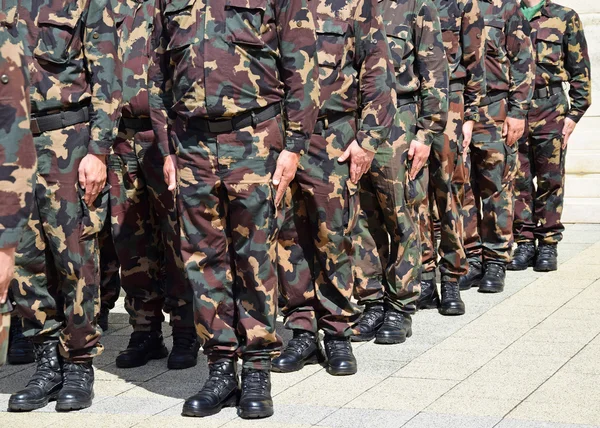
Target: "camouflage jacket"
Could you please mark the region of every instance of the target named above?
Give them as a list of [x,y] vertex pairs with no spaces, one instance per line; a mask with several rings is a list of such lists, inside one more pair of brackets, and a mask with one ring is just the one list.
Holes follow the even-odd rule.
[[478,0],[433,0],[438,10],[446,54],[449,64],[451,81],[462,81],[465,85],[464,93],[465,103],[465,120],[479,120],[479,106],[485,94],[485,48],[484,21],[481,15]]
[[19,18],[24,22],[24,39],[33,54],[33,58],[29,67],[31,75],[31,102],[33,114],[60,110],[77,105],[90,105],[92,112],[90,120],[90,140],[88,151],[93,154],[108,154],[116,137],[121,95],[121,70],[117,53],[117,37],[112,6],[108,0],[20,0]]
[[316,62],[316,41],[314,16],[308,5],[308,0],[158,0],[160,5],[155,25],[156,36],[150,72],[151,88],[150,101],[153,124],[163,155],[174,149],[168,139],[168,114],[186,119],[230,117],[275,103],[282,103],[286,117],[286,150],[302,153],[307,150],[318,112],[318,70]]
[[333,113],[360,111],[360,126],[357,133],[357,140],[364,149],[374,151],[387,137],[396,112],[396,100],[393,69],[377,0],[319,0],[310,2],[317,4],[316,17],[317,49],[320,77],[320,92],[321,106],[318,117]]
[[155,0],[115,0],[115,17],[117,24],[119,44],[119,52],[123,69],[123,85],[122,116],[130,118],[149,117],[150,113],[148,87],[148,70],[149,66],[150,40],[155,12]]
[[530,37],[530,28],[522,13],[516,0],[480,0],[479,2],[486,29],[486,57],[485,61],[486,71],[487,94],[491,95],[495,92],[508,92],[509,116],[515,118],[524,119],[529,106],[533,92],[534,68],[533,52]]
[[580,120],[591,104],[591,65],[582,24],[576,12],[570,9],[546,0],[546,5],[535,15],[530,23],[532,30],[531,38],[534,44],[536,59],[536,69],[535,84],[536,88],[546,87],[552,84],[567,82],[571,83],[569,93],[571,100],[571,106],[568,116],[576,122]]
[[395,71],[397,95],[418,94],[420,105],[416,139],[428,145],[436,138],[442,137],[447,122],[448,106],[449,69],[445,54],[440,22],[436,8],[430,0],[382,0],[380,5]]
[[23,45],[18,36],[16,25],[16,10],[17,0],[0,0],[0,91],[0,249],[9,248],[17,246],[22,230],[28,219],[33,200],[32,186],[36,165],[36,154],[29,126],[29,94],[27,90],[29,85]]

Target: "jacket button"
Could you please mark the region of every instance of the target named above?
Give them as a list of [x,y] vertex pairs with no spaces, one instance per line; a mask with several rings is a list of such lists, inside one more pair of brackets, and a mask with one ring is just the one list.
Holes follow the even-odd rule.
[[9,82],[9,77],[5,74],[4,74],[0,77],[0,81],[4,84],[8,84]]
[[94,33],[93,36],[94,39],[98,39],[99,38],[99,34],[98,33]]

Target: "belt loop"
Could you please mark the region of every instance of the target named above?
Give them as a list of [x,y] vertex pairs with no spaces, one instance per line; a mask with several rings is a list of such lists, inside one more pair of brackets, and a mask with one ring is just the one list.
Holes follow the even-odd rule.
[[324,125],[324,129],[328,129],[329,127],[329,123],[328,118],[326,115],[323,120]]
[[62,128],[66,127],[65,122],[66,124],[65,117],[65,112],[64,110],[60,112],[60,117]]
[[256,128],[257,122],[256,115],[253,109],[251,112],[251,123],[253,128]]

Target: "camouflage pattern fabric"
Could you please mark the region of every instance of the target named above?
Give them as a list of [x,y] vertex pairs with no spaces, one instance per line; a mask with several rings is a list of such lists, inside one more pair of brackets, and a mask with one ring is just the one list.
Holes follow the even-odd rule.
[[445,48],[451,74],[451,82],[464,89],[456,89],[449,94],[449,115],[444,134],[444,139],[439,139],[434,142],[429,161],[429,195],[435,198],[441,221],[441,236],[439,250],[440,261],[438,262],[433,233],[433,224],[430,214],[430,204],[428,200],[423,201],[419,210],[419,217],[423,254],[423,270],[422,279],[431,281],[435,276],[436,263],[439,264],[442,282],[457,282],[459,278],[467,273],[468,267],[462,240],[463,232],[461,210],[462,204],[453,181],[459,160],[462,156],[462,128],[465,114],[469,120],[478,120],[478,106],[485,93],[484,50],[484,22],[481,16],[478,0],[458,0],[448,1],[436,0],[435,4],[439,12]]
[[107,220],[103,228],[98,237],[100,253],[100,286],[101,308],[113,309],[119,296],[121,288],[120,267],[115,248],[111,231],[110,216],[111,208],[109,199],[109,204],[107,214]]
[[[513,199],[514,180],[517,167],[517,145],[508,146],[502,134],[503,123],[507,117],[525,119],[533,91],[534,65],[529,26],[522,14],[516,0],[479,0],[486,28],[486,75],[487,97],[480,108],[480,121],[475,124],[471,146],[471,183],[465,190],[464,212],[465,248],[468,259],[504,264],[510,262],[510,250],[512,245]],[[497,100],[492,97],[503,98]]]
[[100,306],[100,292],[98,235],[105,222],[109,188],[104,189],[90,208],[83,201],[84,190],[78,185],[78,166],[87,153],[104,154],[109,151],[114,139],[120,98],[120,69],[117,65],[116,34],[112,8],[107,2],[100,0],[75,1],[71,2],[28,0],[21,3],[20,13],[28,49],[34,54],[30,65],[33,114],[73,107],[72,99],[90,103],[92,111],[89,123],[81,123],[36,135],[34,141],[38,157],[37,180],[32,214],[18,248],[15,279],[12,284],[13,295],[24,322],[24,335],[39,340],[48,337],[60,338],[60,353],[72,361],[82,361],[99,354],[103,349],[99,342],[100,331],[94,320]]
[[532,241],[536,239],[545,244],[555,244],[562,240],[563,227],[561,220],[563,206],[566,150],[562,148],[563,139],[562,132],[565,116],[578,122],[591,104],[590,60],[582,24],[576,12],[547,0],[546,4],[531,20],[532,31],[531,36],[536,57],[536,70],[535,85],[537,90],[552,85],[560,87],[565,81],[570,83],[569,93],[570,103],[562,92],[545,98],[534,98],[527,117],[528,123],[525,134],[519,143],[519,157],[520,165],[515,184],[515,216],[513,228],[516,242]]
[[[318,70],[316,64],[315,20],[306,0],[231,0],[227,2],[196,0],[178,0],[160,4],[160,15],[154,26],[160,42],[153,52],[150,77],[154,84],[150,94],[151,116],[162,153],[176,152],[177,156],[178,182],[177,202],[181,226],[181,248],[187,276],[193,287],[196,330],[210,362],[241,356],[246,367],[269,369],[271,357],[279,350],[281,343],[275,329],[277,282],[277,235],[283,221],[284,207],[275,205],[275,190],[272,179],[279,153],[284,150],[300,153],[307,151],[318,109]],[[193,127],[198,118],[221,118],[243,114],[268,105],[282,105],[285,122],[282,115],[233,132],[205,133]],[[177,118],[172,124],[166,119],[169,115]]]
[[[117,254],[121,264],[121,282],[126,293],[125,306],[130,316],[130,322],[136,331],[160,330],[164,320],[163,309],[171,313],[171,323],[183,327],[193,327],[192,291],[184,276],[179,243],[179,226],[174,194],[168,190],[164,180],[163,167],[163,158],[151,127],[144,129],[130,129],[122,122],[109,164],[109,182],[111,186],[111,214],[112,232]],[[151,30],[156,10],[154,1],[120,0],[115,7],[123,69],[123,116],[128,119],[146,119],[150,125],[150,112],[148,90],[148,74]]]
[[[317,54],[320,70],[321,106],[318,117],[327,117],[333,114],[348,113],[347,117],[334,121],[327,121],[324,131],[312,135],[308,153],[303,156],[295,181],[293,215],[300,219],[289,219],[280,233],[279,266],[280,285],[287,304],[283,309],[287,328],[314,331],[321,328],[327,335],[348,336],[352,333],[350,326],[356,318],[357,310],[350,301],[353,285],[351,232],[355,223],[359,205],[358,186],[350,181],[349,163],[340,164],[337,160],[355,139],[367,150],[375,151],[387,136],[395,114],[395,99],[392,89],[394,77],[382,22],[376,0],[348,1],[316,2],[317,31]],[[356,116],[359,110],[361,114],[358,130]]]

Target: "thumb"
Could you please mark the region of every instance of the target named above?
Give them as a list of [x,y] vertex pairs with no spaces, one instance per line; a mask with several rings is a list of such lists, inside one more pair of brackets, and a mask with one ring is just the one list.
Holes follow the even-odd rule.
[[411,161],[413,159],[415,152],[415,147],[412,143],[409,149],[408,156],[408,157]]
[[283,173],[283,167],[279,165],[278,165],[275,172],[273,176],[273,184],[276,186],[278,186],[281,180]]
[[508,135],[508,124],[506,120],[503,125],[502,132],[502,136],[505,137]]
[[350,147],[348,147],[342,155],[338,158],[338,162],[342,163],[346,161],[350,156]]
[[81,165],[80,164],[78,171],[78,180],[80,185],[82,189],[85,189],[87,181],[86,171],[84,167]]

